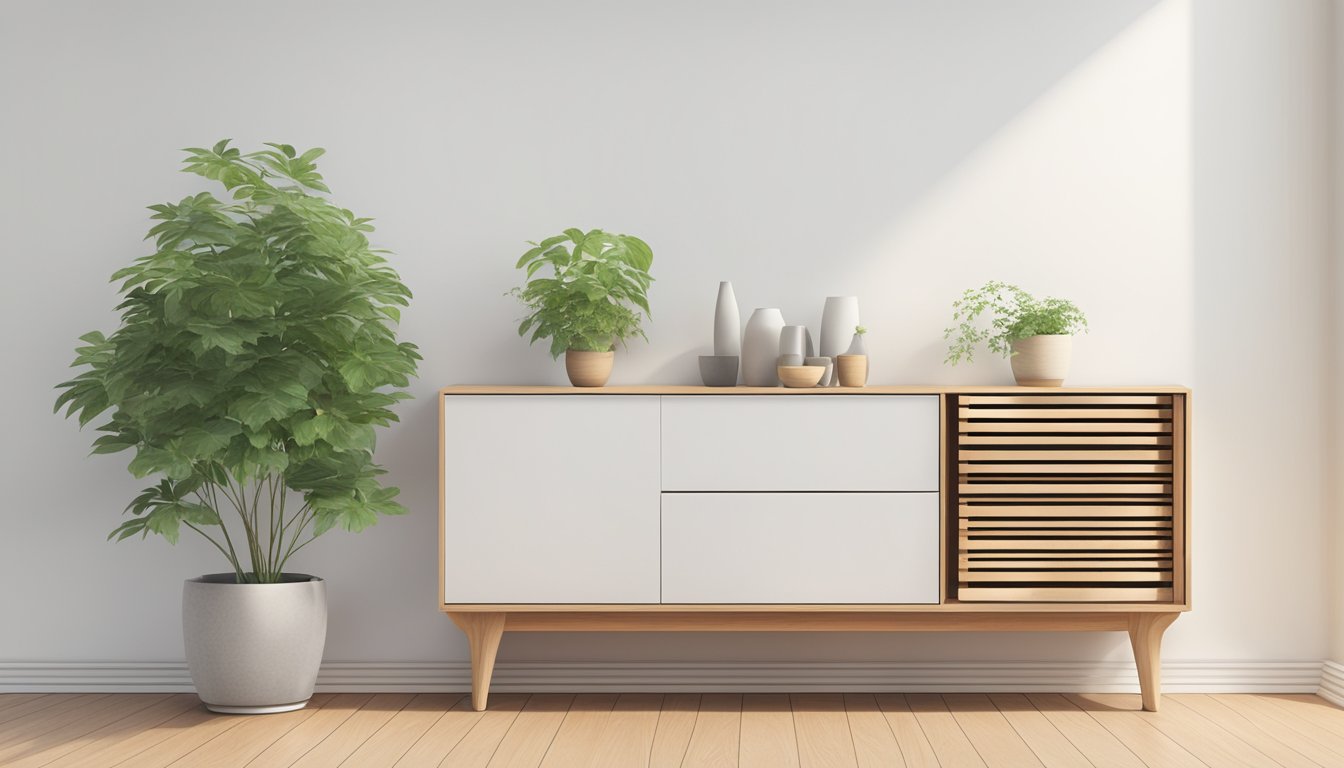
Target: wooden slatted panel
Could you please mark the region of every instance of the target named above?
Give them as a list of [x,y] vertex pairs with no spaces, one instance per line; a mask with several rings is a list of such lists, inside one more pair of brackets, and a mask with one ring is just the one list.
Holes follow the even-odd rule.
[[959,395],[952,404],[958,420],[952,461],[956,474],[958,556],[956,597],[961,601],[1077,601],[1172,602],[1173,578],[1179,555],[1173,543],[1179,539],[1173,505],[1177,466],[1172,445],[1173,415],[1182,413],[1171,395],[1041,395]]

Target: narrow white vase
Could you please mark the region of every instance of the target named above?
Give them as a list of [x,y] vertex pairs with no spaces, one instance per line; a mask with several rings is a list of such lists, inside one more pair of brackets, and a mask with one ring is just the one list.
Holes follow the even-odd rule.
[[[833,358],[845,353],[855,333],[855,327],[860,324],[858,301],[856,296],[828,297],[824,304],[818,351],[819,355]],[[838,385],[838,377],[834,377],[833,385]]]
[[713,350],[715,356],[739,356],[741,352],[741,326],[739,310],[731,282],[725,281],[720,283],[716,305],[713,338]]
[[741,357],[743,381],[746,386],[774,387],[779,385],[776,368],[779,352],[780,334],[785,325],[781,311],[777,308],[757,308],[748,320],[742,342]]

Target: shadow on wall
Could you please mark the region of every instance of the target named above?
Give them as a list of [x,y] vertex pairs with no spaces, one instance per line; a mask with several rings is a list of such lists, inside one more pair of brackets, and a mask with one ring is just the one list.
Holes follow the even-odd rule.
[[[479,328],[465,356],[481,364],[437,380],[560,383],[564,377],[539,347],[531,349],[510,334],[522,312],[508,299],[487,300],[520,280],[511,268],[524,239],[575,223],[637,233],[656,246],[649,345],[632,344],[612,377],[615,384],[653,381],[655,371],[683,384],[697,380],[693,357],[667,371],[667,351],[705,348],[717,280],[734,279],[744,321],[756,306],[780,306],[790,322],[818,325],[822,296],[858,292],[874,295],[871,245],[954,168],[1023,110],[1157,4],[1160,0],[997,2],[952,3],[720,4],[698,8],[585,4],[538,8],[520,25],[489,7],[458,7],[454,21],[462,52],[491,76],[452,81],[448,96],[464,106],[432,128],[436,136],[454,135],[453,145],[438,149],[453,178],[473,179],[447,204],[467,221],[488,222],[460,252],[470,254],[440,327]],[[609,44],[603,57],[553,56],[549,41],[581,33]],[[620,120],[604,110],[573,111],[569,100],[577,93],[604,94],[620,101]],[[921,274],[937,253],[887,252],[881,258],[907,263],[906,274]],[[536,114],[566,114],[537,131]],[[481,146],[508,146],[505,154],[479,152]],[[411,138],[405,151],[418,153],[425,144]]]

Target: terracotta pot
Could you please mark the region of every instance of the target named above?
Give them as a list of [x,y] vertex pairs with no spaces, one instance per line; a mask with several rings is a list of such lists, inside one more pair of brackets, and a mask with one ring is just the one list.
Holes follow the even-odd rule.
[[862,387],[866,384],[868,371],[868,359],[866,355],[854,355],[842,354],[837,356],[837,370],[839,387]]
[[565,353],[565,368],[572,385],[576,387],[601,387],[606,384],[612,371],[614,360],[614,350],[599,352],[568,349]]
[[1072,335],[1041,335],[1017,340],[1011,343],[1013,353],[1010,359],[1011,367],[1018,386],[1039,387],[1061,387],[1070,367]]

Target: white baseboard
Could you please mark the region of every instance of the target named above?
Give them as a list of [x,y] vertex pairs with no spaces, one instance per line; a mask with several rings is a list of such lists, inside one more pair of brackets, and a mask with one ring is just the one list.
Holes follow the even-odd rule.
[[1321,685],[1317,692],[1319,696],[1339,706],[1344,707],[1344,663],[1327,660],[1323,664]]
[[[602,692],[606,691],[857,692],[1008,692],[1013,691],[1138,692],[1135,665],[1121,662],[1069,663],[1043,662],[784,662],[499,662],[491,689],[498,692]],[[1344,665],[1314,661],[1248,662],[1227,661],[1171,661],[1163,664],[1163,689],[1168,692],[1246,692],[1317,693],[1344,706]],[[193,690],[184,662],[109,662],[75,663],[0,662],[0,692],[169,692]],[[328,662],[323,665],[318,682],[318,691],[456,692],[469,690],[469,665],[464,662]]]

